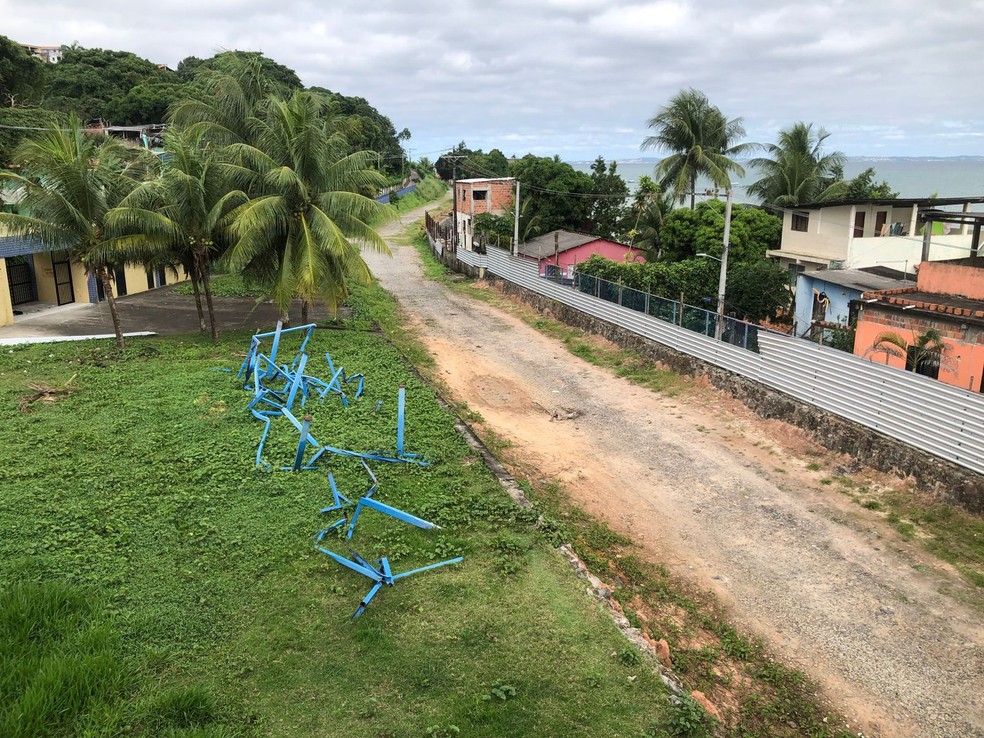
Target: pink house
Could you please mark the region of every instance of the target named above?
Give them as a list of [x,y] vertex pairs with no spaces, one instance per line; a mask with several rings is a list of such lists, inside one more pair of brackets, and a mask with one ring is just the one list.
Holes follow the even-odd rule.
[[518,255],[538,261],[540,275],[547,273],[569,276],[576,266],[596,254],[615,261],[644,261],[643,252],[628,246],[596,236],[561,230],[556,230],[519,245]]

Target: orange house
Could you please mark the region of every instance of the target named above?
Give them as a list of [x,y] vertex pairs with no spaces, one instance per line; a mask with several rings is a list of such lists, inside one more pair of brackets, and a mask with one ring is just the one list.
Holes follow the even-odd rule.
[[[857,323],[854,354],[935,378],[942,382],[977,392],[984,390],[984,256],[963,259],[940,262],[924,262],[919,265],[916,284],[905,288],[864,293]],[[930,329],[938,331],[946,348],[941,355],[921,352],[916,348],[919,337]],[[904,358],[901,349],[878,339],[885,334],[892,334],[903,339],[907,346]]]

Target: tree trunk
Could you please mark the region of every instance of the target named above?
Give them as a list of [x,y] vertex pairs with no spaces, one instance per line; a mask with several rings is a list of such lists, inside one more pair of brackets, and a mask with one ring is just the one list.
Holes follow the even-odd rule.
[[122,350],[125,347],[123,335],[112,284],[109,271],[106,266],[102,266],[97,270],[103,286],[104,292],[109,306],[115,334],[117,347]]
[[696,180],[696,176],[691,178],[690,209],[695,211]]
[[301,324],[305,326],[308,322],[309,308],[310,303],[306,300],[302,300],[301,317]]
[[201,334],[206,333],[206,325],[202,302],[201,286],[199,282],[200,278],[199,270],[194,260],[190,266],[190,277],[192,283]]
[[211,332],[211,336],[213,344],[217,344],[219,338],[215,316],[210,281],[210,266],[206,261],[203,266],[202,270],[203,284],[205,294]]

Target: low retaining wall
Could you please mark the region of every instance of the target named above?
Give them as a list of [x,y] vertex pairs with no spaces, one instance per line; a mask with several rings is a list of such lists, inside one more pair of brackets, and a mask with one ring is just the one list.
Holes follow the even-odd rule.
[[[487,278],[499,285],[506,294],[515,295],[534,308],[569,325],[600,335],[625,348],[629,348],[682,374],[707,377],[712,385],[734,396],[761,417],[781,420],[806,430],[816,442],[828,449],[848,455],[870,467],[902,477],[912,477],[918,486],[943,501],[958,505],[973,513],[984,514],[984,477],[872,430],[795,399],[748,379],[647,339],[611,323],[593,317],[488,273]],[[453,259],[467,269],[471,268]],[[457,268],[445,262],[452,270]]]

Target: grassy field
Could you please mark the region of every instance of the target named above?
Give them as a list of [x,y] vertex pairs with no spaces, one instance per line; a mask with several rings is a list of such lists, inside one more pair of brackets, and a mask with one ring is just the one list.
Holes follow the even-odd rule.
[[[392,315],[392,303],[376,289],[358,290],[350,330],[321,330],[308,350],[313,358],[329,350],[337,365],[367,375],[366,394],[345,410],[336,399],[309,408],[318,440],[353,449],[394,448],[397,385],[408,386],[407,450],[435,458],[432,468],[376,464],[381,499],[431,519],[445,530],[425,533],[365,513],[353,543],[365,557],[387,554],[398,570],[461,554],[465,562],[409,578],[381,592],[363,618],[349,619],[369,583],[313,550],[312,537],[326,522],[318,512],[330,499],[324,472],[259,472],[252,463],[261,425],[245,412],[246,395],[228,370],[239,366],[248,336],[228,333],[216,347],[195,337],[134,339],[122,353],[106,342],[9,348],[0,353],[0,667],[0,735],[7,736],[363,736],[657,736],[705,734],[688,704],[671,709],[661,682],[615,629],[553,547],[567,535],[559,525],[515,506],[453,428],[453,420],[383,334],[367,329],[374,317]],[[354,497],[369,484],[357,463],[339,458],[331,463],[342,491]],[[274,463],[289,464],[296,436],[276,424],[266,456]],[[344,553],[344,542],[332,539],[328,545]]]

